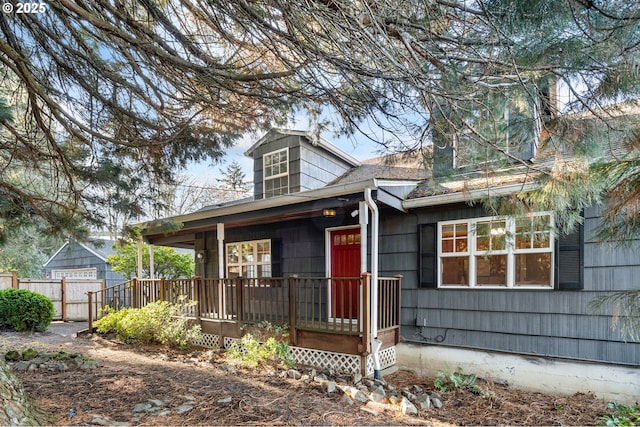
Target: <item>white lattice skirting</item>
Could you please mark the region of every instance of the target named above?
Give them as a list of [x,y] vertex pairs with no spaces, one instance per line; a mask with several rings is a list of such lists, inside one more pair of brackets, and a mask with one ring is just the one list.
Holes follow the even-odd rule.
[[[333,369],[337,371],[355,374],[360,373],[361,367],[360,360],[360,356],[326,351],[300,347],[290,347],[292,355],[297,364],[312,366],[318,368]],[[394,346],[380,351],[380,358],[381,370],[396,365],[396,348]],[[194,344],[209,348],[220,348],[220,336],[209,334],[203,334],[202,340],[194,341]],[[366,361],[366,373],[368,377],[374,375],[374,363],[372,355],[368,355]],[[226,348],[237,339],[224,337],[224,348]]]

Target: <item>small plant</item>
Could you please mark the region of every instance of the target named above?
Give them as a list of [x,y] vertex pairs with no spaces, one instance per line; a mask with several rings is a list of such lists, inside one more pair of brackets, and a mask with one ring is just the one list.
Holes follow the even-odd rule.
[[477,375],[473,374],[465,374],[462,372],[462,368],[459,367],[455,372],[450,372],[446,373],[440,370],[434,380],[434,385],[439,391],[443,392],[455,389],[466,389],[485,398],[493,395],[475,383],[477,379]]
[[611,413],[600,418],[606,423],[599,425],[612,426],[633,426],[640,425],[640,406],[637,405],[627,406],[612,402],[607,405],[611,412]]
[[279,341],[272,337],[262,344],[251,334],[249,333],[244,335],[241,339],[231,344],[227,351],[227,357],[238,362],[243,366],[249,368],[257,368],[274,362],[285,368],[290,368],[295,366],[288,344],[282,341]]
[[192,302],[173,304],[163,301],[159,301],[147,305],[139,309],[127,308],[116,310],[107,307],[104,311],[105,315],[95,323],[97,332],[101,334],[115,333],[116,338],[126,343],[152,344],[157,343],[176,348],[184,349],[192,342],[201,338],[202,335],[200,325],[190,325],[190,320],[184,314],[196,303]]
[[42,294],[24,289],[10,289],[0,290],[0,327],[6,326],[17,331],[24,331],[26,330],[42,332],[46,331],[53,319],[55,313],[55,309],[51,300]]
[[289,325],[285,323],[286,324],[275,324],[268,321],[263,321],[253,324],[246,324],[242,325],[241,329],[247,330],[256,338],[260,341],[264,341],[270,337],[285,338],[289,336]]

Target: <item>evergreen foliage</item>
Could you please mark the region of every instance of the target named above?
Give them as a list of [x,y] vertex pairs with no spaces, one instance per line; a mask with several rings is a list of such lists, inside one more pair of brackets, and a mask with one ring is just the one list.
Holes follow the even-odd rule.
[[23,289],[9,289],[0,290],[0,327],[8,327],[18,331],[24,331],[26,330],[42,332],[46,331],[52,320],[55,313],[55,309],[51,300],[39,293]]
[[[285,123],[289,115],[301,110],[317,114],[317,122],[349,135],[359,131],[380,144],[381,149],[407,151],[430,144],[433,132],[461,138],[482,156],[466,160],[487,170],[516,161],[522,143],[532,137],[544,140],[554,162],[563,163],[562,151],[581,155],[593,164],[592,149],[631,140],[639,126],[635,104],[640,86],[640,8],[635,2],[531,0],[435,1],[398,0],[390,3],[316,2],[233,2],[215,0],[186,3],[157,1],[131,2],[117,8],[102,2],[49,1],[46,13],[3,15],[0,30],[0,66],[5,74],[0,90],[0,123],[2,127],[0,197],[1,229],[40,218],[46,230],[76,235],[86,234],[83,224],[105,222],[105,205],[136,219],[159,209],[164,187],[187,162],[218,159],[227,147],[247,132]],[[605,189],[620,201],[632,190],[616,183]],[[527,166],[553,180],[565,180],[566,174],[553,175],[549,169]],[[631,107],[619,121],[621,102]],[[366,131],[364,126],[381,128],[379,134]]]

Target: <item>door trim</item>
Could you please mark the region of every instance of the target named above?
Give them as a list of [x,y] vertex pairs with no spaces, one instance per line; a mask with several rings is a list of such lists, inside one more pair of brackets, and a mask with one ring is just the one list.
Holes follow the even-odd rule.
[[[330,279],[331,277],[331,246],[332,242],[331,235],[332,232],[352,229],[356,229],[361,232],[361,225],[350,225],[348,226],[344,226],[325,228],[325,267],[326,277]],[[331,322],[347,322],[356,323],[357,319],[348,320],[343,318],[335,318],[329,314],[328,319]],[[331,300],[331,286],[329,286],[327,292],[327,308],[329,313],[332,313]],[[360,289],[358,293],[358,312],[360,316],[363,311],[362,302],[362,290]],[[362,324],[360,324],[360,332],[362,332]],[[363,250],[362,240],[361,242],[361,250]]]

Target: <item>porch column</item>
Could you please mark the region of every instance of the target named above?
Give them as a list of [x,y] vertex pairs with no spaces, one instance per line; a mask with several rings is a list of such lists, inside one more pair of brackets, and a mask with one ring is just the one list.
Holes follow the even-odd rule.
[[223,320],[225,311],[224,296],[225,287],[223,279],[225,277],[224,258],[224,223],[217,223],[217,232],[218,254],[218,278],[221,279],[217,281],[218,293],[218,318]]
[[368,271],[367,268],[367,254],[368,250],[367,245],[368,219],[368,211],[366,203],[362,200],[359,204],[359,218],[361,241],[361,265],[360,272],[361,274]]
[[142,238],[139,238],[137,244],[137,278],[142,278],[143,270],[143,243]]
[[154,259],[154,245],[150,243],[149,247],[150,267],[150,271],[149,275],[151,280],[155,278]]

